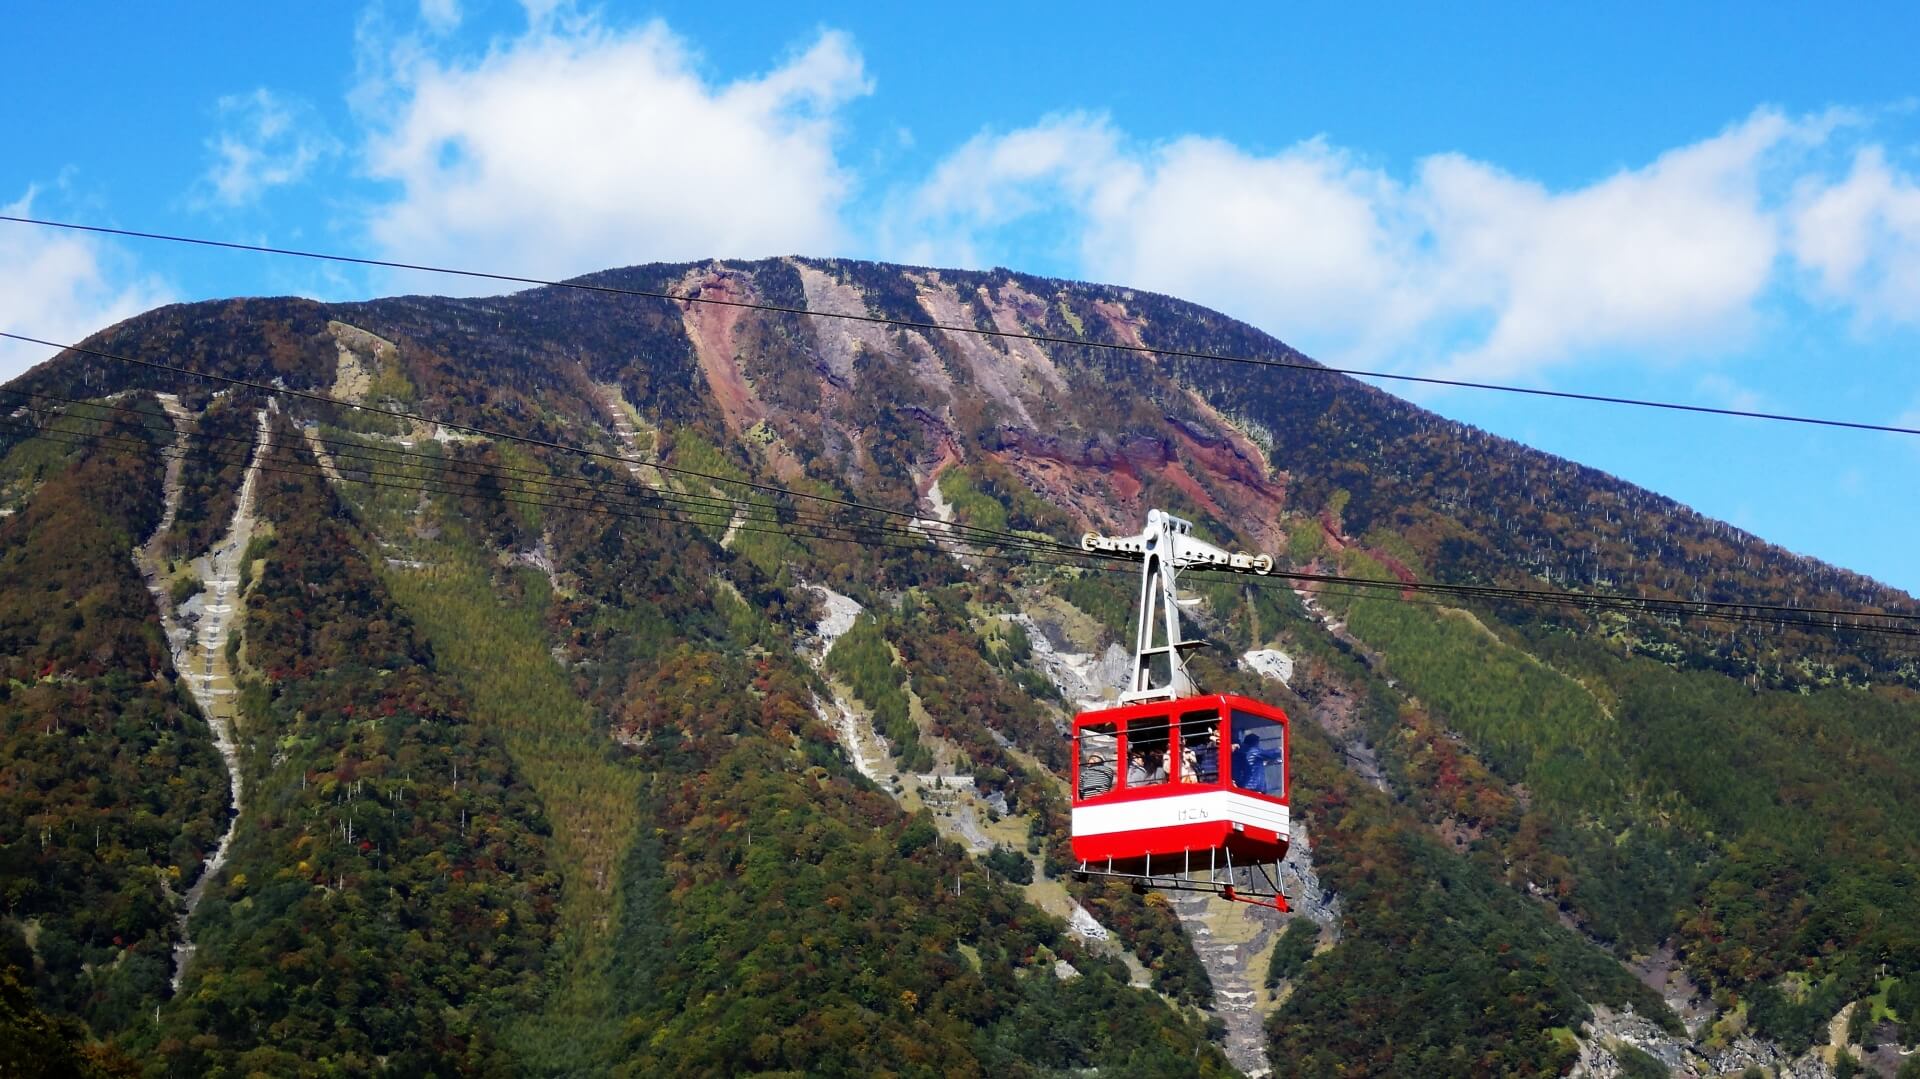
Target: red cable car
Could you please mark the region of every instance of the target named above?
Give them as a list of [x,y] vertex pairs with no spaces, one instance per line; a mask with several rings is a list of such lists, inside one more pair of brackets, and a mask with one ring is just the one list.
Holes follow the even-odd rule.
[[1079,714],[1073,723],[1072,846],[1079,876],[1119,878],[1144,887],[1214,892],[1227,898],[1288,909],[1277,881],[1290,840],[1288,719],[1280,709],[1234,694],[1199,695],[1186,671],[1182,654],[1201,644],[1181,638],[1175,578],[1179,570],[1196,566],[1268,573],[1271,559],[1227,552],[1190,536],[1191,523],[1154,509],[1140,536],[1115,539],[1088,533],[1081,542],[1085,550],[1141,555],[1144,563],[1134,677],[1119,706]]

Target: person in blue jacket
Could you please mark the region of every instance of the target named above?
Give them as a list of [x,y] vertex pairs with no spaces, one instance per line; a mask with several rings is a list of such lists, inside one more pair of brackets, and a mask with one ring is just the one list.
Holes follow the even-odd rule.
[[1283,752],[1277,748],[1268,748],[1261,745],[1258,736],[1253,732],[1247,732],[1232,752],[1232,777],[1235,785],[1249,791],[1257,793],[1268,793],[1265,765],[1281,761]]

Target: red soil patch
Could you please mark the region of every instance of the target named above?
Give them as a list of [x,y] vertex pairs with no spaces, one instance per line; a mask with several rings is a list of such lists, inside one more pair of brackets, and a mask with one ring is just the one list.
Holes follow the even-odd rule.
[[1145,320],[1128,312],[1123,304],[1096,299],[1091,305],[1107,324],[1109,328],[1120,341],[1134,347],[1146,347],[1140,331],[1145,327]]
[[1180,462],[1175,461],[1162,470],[1161,476],[1199,505],[1217,518],[1225,519],[1230,516],[1214,498],[1210,492],[1195,479]]
[[[749,309],[708,303],[683,305],[683,319],[699,363],[730,432],[737,433],[763,420],[767,414],[737,363],[739,327]],[[752,299],[745,278],[728,271],[716,270],[687,280],[688,296],[741,301]]]
[[1383,565],[1391,572],[1404,584],[1411,585],[1417,583],[1418,579],[1411,569],[1398,559],[1383,552],[1372,550],[1367,550],[1368,555]]
[[1207,475],[1243,486],[1262,499],[1273,502],[1276,510],[1284,501],[1285,485],[1271,481],[1264,456],[1252,442],[1227,427],[1225,434],[1196,430],[1181,422],[1169,419],[1169,426],[1184,456],[1197,463]]
[[1341,533],[1339,524],[1328,511],[1322,509],[1317,518],[1323,533],[1323,537],[1329,549],[1335,552],[1344,550],[1350,545]]
[[944,471],[959,462],[960,456],[958,447],[949,434],[943,433],[939,442],[939,455],[929,474],[926,482],[920,492],[923,496],[937,484]]

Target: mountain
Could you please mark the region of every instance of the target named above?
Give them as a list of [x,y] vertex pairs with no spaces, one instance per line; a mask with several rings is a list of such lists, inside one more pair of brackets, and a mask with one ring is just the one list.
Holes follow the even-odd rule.
[[[1015,548],[960,547],[870,506],[1040,539],[1136,530],[1152,506],[1179,512],[1220,545],[1276,553],[1283,567],[1353,577],[1858,611],[1914,611],[1913,597],[1780,549],[1628,483],[1457,424],[1334,373],[1119,352],[1102,343],[1312,363],[1251,327],[1163,295],[1019,275],[787,259],[630,268],[504,297],[222,301],[164,307],[118,324],[9,384],[0,441],[0,867],[5,959],[40,1011],[5,1031],[89,1030],[72,1052],[169,1073],[1003,1073],[1614,1074],[1648,1068],[1892,1068],[1920,1035],[1920,659],[1902,636],[1479,597],[1196,576],[1200,685],[1268,698],[1293,716],[1300,842],[1287,867],[1296,916],[1072,881],[1066,847],[1064,718],[1112,683],[1100,657],[1123,638],[1136,585],[1126,576]],[[1037,334],[1078,345],[788,314],[741,303]]]

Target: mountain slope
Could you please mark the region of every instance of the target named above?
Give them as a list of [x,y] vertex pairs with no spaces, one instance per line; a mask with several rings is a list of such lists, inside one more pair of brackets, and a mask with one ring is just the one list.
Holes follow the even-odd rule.
[[[20,649],[4,707],[9,761],[48,760],[53,687],[90,678],[176,711],[179,751],[199,754],[153,840],[90,854],[62,789],[97,768],[7,788],[8,923],[43,1003],[176,1070],[231,1066],[691,1070],[1153,1068],[1176,1059],[1225,1068],[1194,1012],[1217,992],[1166,903],[1045,878],[1065,872],[1062,709],[1035,643],[1001,616],[1028,616],[1050,652],[1101,652],[1128,622],[1132,583],[1089,570],[953,557],[896,534],[879,547],[827,526],[852,520],[790,491],[1068,538],[1084,528],[1131,532],[1153,505],[1192,516],[1212,539],[1344,574],[1911,611],[1911,598],[1776,548],[1611,478],[1451,423],[1343,377],[549,288],[480,300],[236,301],[160,308],[94,337],[99,351],[406,410],[600,453],[592,458],[446,429],[69,354],[15,381],[11,390],[79,399],[129,391],[92,409],[15,395],[58,418],[55,451],[17,415],[0,436],[0,557],[10,595],[53,594],[0,618]],[[1289,966],[1268,1026],[1281,1071],[1363,1074],[1415,1058],[1433,1070],[1533,1074],[1571,1067],[1590,1004],[1632,1005],[1680,1033],[1681,1021],[1618,962],[1667,947],[1714,998],[1683,1004],[1705,1049],[1749,1026],[1797,1053],[1844,1003],[1920,977],[1911,866],[1920,863],[1915,655],[1896,640],[1498,603],[1459,609],[1195,578],[1207,637],[1201,684],[1274,696],[1294,715],[1313,868],[1332,893],[1317,955]],[[188,927],[200,947],[177,998],[152,977],[81,991],[172,942],[161,850],[190,882],[226,796],[218,756],[178,692],[130,552],[159,522],[157,391],[179,393],[195,422],[169,542],[189,552],[225,528],[256,409],[277,410],[261,503],[274,535],[250,560],[238,644],[246,805],[233,858]],[[1165,296],[1040,279],[807,259],[609,270],[592,284],[1188,350],[1301,359],[1251,328]],[[970,775],[973,793],[954,801],[910,776],[859,776],[815,703],[835,696],[807,657],[823,586],[874,616],[854,683],[904,770]],[[154,916],[48,929],[81,894],[139,888]],[[1042,879],[1024,887],[966,855],[987,826],[1041,861]],[[1259,681],[1222,657],[1277,645],[1297,661],[1291,685]],[[1114,941],[1087,940],[1031,904],[1073,901],[1107,924]],[[102,814],[153,796],[131,775],[95,783]],[[100,538],[56,552],[53,529]]]

